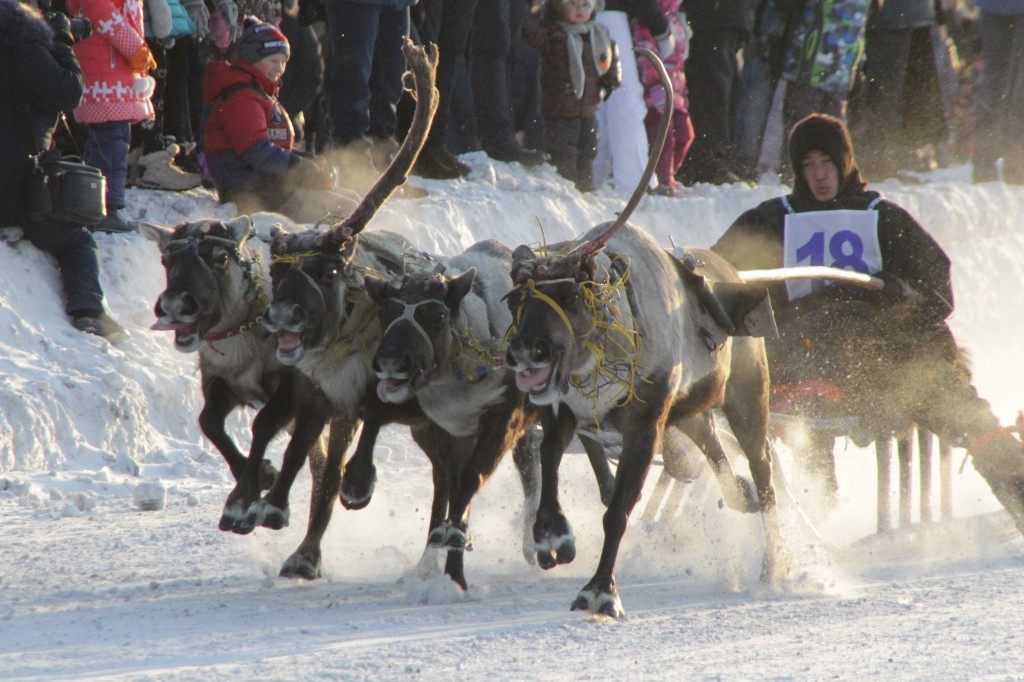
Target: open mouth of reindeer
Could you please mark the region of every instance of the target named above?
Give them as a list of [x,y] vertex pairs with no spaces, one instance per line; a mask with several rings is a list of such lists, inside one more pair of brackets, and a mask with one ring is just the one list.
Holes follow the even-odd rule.
[[166,318],[161,318],[151,326],[151,330],[164,331],[174,331],[174,342],[177,349],[190,349],[197,345],[200,339],[198,331],[198,321],[191,321],[173,320]]
[[286,358],[297,357],[302,354],[304,347],[304,336],[303,332],[287,330],[282,330],[278,333],[277,344],[277,353],[280,358]]
[[539,395],[545,393],[551,384],[551,380],[554,374],[555,364],[547,364],[542,366],[523,369],[516,372],[515,378],[517,389],[525,393],[532,395]]
[[385,403],[398,403],[403,402],[412,396],[413,390],[412,375],[386,375],[378,374],[377,395],[380,400]]

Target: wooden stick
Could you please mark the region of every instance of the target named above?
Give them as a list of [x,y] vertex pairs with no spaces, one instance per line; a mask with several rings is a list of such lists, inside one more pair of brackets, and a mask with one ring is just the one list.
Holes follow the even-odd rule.
[[862,273],[824,266],[801,266],[799,267],[780,268],[761,270],[748,270],[739,272],[740,279],[744,282],[777,282],[792,279],[827,279],[872,290],[880,290],[885,286],[885,282],[878,278]]

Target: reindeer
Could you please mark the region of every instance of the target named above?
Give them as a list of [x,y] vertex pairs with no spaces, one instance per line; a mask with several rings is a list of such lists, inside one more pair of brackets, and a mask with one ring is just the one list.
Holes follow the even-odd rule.
[[[308,535],[299,551],[308,559],[304,567],[309,578],[319,575],[320,541],[329,520],[333,497],[338,496],[347,509],[361,509],[371,502],[376,476],[371,454],[380,428],[390,422],[413,424],[414,439],[423,440],[430,429],[417,405],[386,405],[376,397],[372,359],[381,335],[375,305],[363,288],[363,278],[370,274],[386,278],[402,275],[409,269],[432,269],[437,262],[418,252],[400,236],[385,232],[361,232],[384,202],[406,179],[425,140],[436,105],[437,94],[434,85],[437,56],[434,47],[418,48],[407,41],[403,48],[415,79],[417,105],[410,132],[389,167],[351,215],[327,231],[310,230],[296,235],[275,231],[271,247],[273,298],[264,315],[263,323],[277,338],[276,359],[309,378],[325,398],[322,402],[331,418],[331,443],[320,484],[320,497],[327,501],[315,509],[317,534]],[[356,451],[342,469],[344,454],[362,420],[362,431]],[[465,580],[458,571],[452,577],[465,587]],[[258,517],[261,510],[251,509]]]
[[[514,321],[510,329],[506,364],[516,372],[517,387],[540,409],[543,434],[541,446],[542,488],[534,529],[538,563],[546,569],[575,559],[575,539],[558,500],[558,466],[573,433],[611,427],[624,434],[612,498],[604,517],[605,541],[595,574],[572,603],[572,608],[612,617],[624,615],[614,578],[614,566],[629,514],[638,499],[656,447],[666,426],[676,426],[693,439],[711,460],[729,504],[743,512],[761,511],[766,534],[762,580],[776,582],[785,570],[786,554],[781,543],[767,437],[769,379],[763,342],[743,326],[763,311],[764,287],[741,284],[736,270],[711,252],[692,250],[675,259],[641,230],[625,222],[641,198],[660,152],[670,115],[666,113],[644,177],[615,223],[603,223],[568,245],[556,246],[539,255],[525,244],[513,252],[512,278],[515,287],[507,299]],[[710,410],[721,406],[749,462],[757,498],[732,472],[714,428]],[[650,59],[663,71],[653,52],[639,48]]]
[[[218,526],[224,531],[250,532],[255,525],[246,523],[246,511],[259,497],[260,489],[270,489],[266,498],[274,501],[273,513],[265,513],[262,524],[277,529],[288,524],[287,492],[308,451],[315,484],[326,457],[319,438],[322,428],[322,399],[306,377],[275,360],[275,341],[259,322],[268,299],[265,261],[249,243],[253,233],[252,221],[244,216],[230,221],[202,220],[183,224],[173,229],[145,223],[142,229],[160,245],[168,282],[153,308],[158,321],[151,326],[156,330],[174,330],[176,350],[187,353],[198,352],[204,405],[199,416],[200,429],[222,454],[237,482],[229,496]],[[225,430],[225,420],[234,409],[252,404],[263,404],[253,420],[251,454],[246,458]],[[294,419],[292,434],[279,474],[263,457],[270,440]],[[285,564],[281,574],[289,576],[298,560],[292,556]]]
[[[391,404],[418,402],[426,418],[435,425],[435,441],[420,443],[432,462],[439,459],[447,480],[435,482],[435,489],[443,483],[451,493],[451,500],[436,494],[431,519],[428,544],[457,553],[472,546],[468,528],[469,503],[499,463],[505,451],[515,443],[513,455],[526,495],[526,509],[535,510],[537,489],[534,454],[525,430],[536,418],[524,412],[522,394],[516,389],[513,374],[503,366],[499,344],[512,319],[501,298],[512,286],[508,273],[511,266],[511,251],[495,240],[479,242],[429,273],[416,273],[391,282],[371,277],[366,278],[366,291],[377,304],[383,336],[374,358],[378,399]],[[585,440],[604,500],[609,499],[614,480],[603,450],[585,436]],[[528,526],[524,530],[524,556],[532,562],[533,543]]]

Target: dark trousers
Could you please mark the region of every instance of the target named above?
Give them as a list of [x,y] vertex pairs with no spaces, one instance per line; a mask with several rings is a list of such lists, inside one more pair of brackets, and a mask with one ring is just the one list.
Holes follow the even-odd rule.
[[327,20],[327,44],[330,51],[330,75],[327,87],[333,140],[339,144],[346,144],[365,136],[384,139],[394,137],[397,127],[396,106],[403,92],[402,77],[407,65],[401,49],[403,39],[409,32],[408,9],[397,9],[342,0],[333,0],[325,5]]
[[867,33],[866,44],[867,58],[864,65],[865,85],[856,102],[850,102],[850,126],[857,152],[858,164],[868,179],[883,180],[901,170],[913,169],[912,151],[929,143],[939,146],[946,142],[948,135],[934,59],[930,25],[916,28],[871,30]]
[[86,163],[99,169],[105,176],[107,183],[106,201],[108,212],[125,207],[125,190],[127,175],[127,160],[131,135],[131,123],[127,121],[112,121],[87,125],[88,137],[85,144],[83,158]]
[[1004,157],[1004,176],[1007,181],[1024,184],[1024,78],[1024,15],[998,15],[982,12],[978,23],[985,68],[977,109],[975,130],[976,150],[973,161],[975,182],[996,180],[995,161],[1000,157]]
[[49,253],[56,259],[65,295],[65,312],[70,313],[84,311],[103,312],[103,294],[99,279],[99,264],[96,244],[90,231],[83,227],[74,228],[60,227],[39,223],[31,223],[24,228],[24,238],[38,248]]
[[504,150],[518,146],[514,136],[515,132],[511,90],[513,44],[519,40],[527,6],[523,0],[487,0],[478,3],[474,16],[470,50],[470,66],[476,125],[480,143],[485,151]]
[[546,143],[545,148],[560,175],[572,181],[580,191],[593,191],[594,187],[592,168],[597,149],[597,126],[595,116],[571,118],[547,118],[546,123]]
[[439,93],[439,104],[426,145],[445,146],[452,101],[457,80],[458,59],[466,54],[477,0],[420,0],[425,19],[417,28],[422,44],[433,43],[438,47],[439,57],[436,82]]
[[733,29],[695,29],[685,67],[689,100],[689,111],[695,134],[694,142],[681,171],[681,178],[687,185],[699,182],[718,183],[723,181],[728,169],[731,139],[731,117],[734,83],[738,75],[738,53],[745,39],[743,32]]

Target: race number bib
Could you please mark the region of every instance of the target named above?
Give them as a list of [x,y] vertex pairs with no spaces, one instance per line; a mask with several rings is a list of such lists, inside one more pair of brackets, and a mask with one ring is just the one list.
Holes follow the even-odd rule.
[[[797,213],[790,213],[785,216],[784,233],[784,266],[827,266],[871,274],[883,269],[878,237],[878,211],[834,210]],[[828,280],[786,280],[788,298],[792,300],[805,296],[818,288],[829,284]]]

